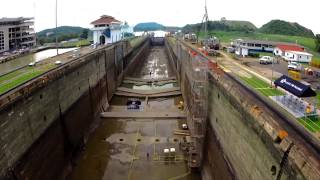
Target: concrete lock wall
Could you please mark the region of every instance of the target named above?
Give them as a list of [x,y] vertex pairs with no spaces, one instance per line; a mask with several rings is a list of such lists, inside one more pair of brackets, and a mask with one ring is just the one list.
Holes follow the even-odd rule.
[[125,71],[123,68],[124,64],[131,64],[138,60],[141,55],[148,48],[148,42],[143,42],[137,49],[131,49],[126,42],[121,42],[111,46],[100,49],[92,53],[83,56],[78,59],[40,77],[14,91],[9,96],[1,97],[0,122],[0,179],[58,179],[63,176],[65,170],[72,167],[72,158],[78,150],[85,142],[87,136],[91,129],[98,114],[106,105],[111,98]]
[[[280,157],[276,159],[271,149],[273,147],[268,147],[260,136],[253,130],[252,126],[256,126],[252,117],[241,108],[242,104],[239,104],[234,101],[232,103],[231,100],[233,95],[222,87],[220,87],[211,79],[209,87],[209,112],[208,116],[210,125],[215,133],[215,135],[218,140],[229,163],[237,178],[242,179],[275,179],[276,174],[272,175],[271,168],[274,165],[278,171],[279,169]],[[283,174],[283,179],[287,179],[287,175]]]
[[[289,154],[288,163],[282,167],[283,172],[280,179],[318,179],[319,175],[318,169],[319,165],[317,153],[297,131],[289,125],[279,120],[285,118],[294,121],[280,110],[276,112],[265,103],[270,100],[261,98],[254,92],[245,87],[238,79],[227,74],[218,68],[213,69],[209,68],[208,75],[209,79],[208,94],[208,122],[206,137],[203,150],[204,155],[204,159],[202,163],[202,171],[203,179],[276,179],[280,169],[280,163],[291,142],[295,143]],[[173,53],[175,54],[178,74],[181,81],[181,86],[184,96],[188,94],[191,87],[190,81],[185,74],[187,70],[181,63],[190,56],[190,50],[196,51],[199,55],[201,53],[191,46],[176,39],[175,43],[168,41]],[[286,130],[290,136],[279,142],[275,141],[280,130]],[[186,106],[188,106],[188,99],[185,99]]]

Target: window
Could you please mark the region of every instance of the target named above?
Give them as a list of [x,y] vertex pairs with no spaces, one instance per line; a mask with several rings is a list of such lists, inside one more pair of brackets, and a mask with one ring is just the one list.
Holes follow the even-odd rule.
[[0,50],[3,50],[4,48],[4,34],[1,30],[0,32]]

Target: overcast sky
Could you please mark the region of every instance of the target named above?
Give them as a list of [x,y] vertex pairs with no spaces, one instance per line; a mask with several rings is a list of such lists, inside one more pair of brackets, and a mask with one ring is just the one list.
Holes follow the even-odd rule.
[[[58,0],[58,26],[65,25],[74,26],[91,27],[90,23],[104,14],[113,16],[122,21],[127,21],[130,25],[134,25],[140,22],[157,22],[169,26],[184,26],[184,24],[201,22],[204,11],[204,0],[86,0]],[[222,16],[229,20],[246,20],[250,21],[259,27],[273,19],[282,19],[292,22],[296,22],[314,31],[314,33],[320,33],[319,9],[320,5],[320,0],[267,0],[263,1],[255,0],[208,0],[208,12],[210,20],[219,20]],[[55,27],[55,0],[1,0],[1,4],[0,17],[35,16],[35,27],[37,31],[49,28]]]

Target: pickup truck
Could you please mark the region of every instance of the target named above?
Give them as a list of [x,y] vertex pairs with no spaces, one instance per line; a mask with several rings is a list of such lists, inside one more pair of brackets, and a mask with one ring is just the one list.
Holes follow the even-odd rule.
[[302,70],[302,66],[296,62],[292,62],[288,64],[288,70],[301,71]]
[[272,64],[273,58],[269,56],[262,56],[259,60],[260,64]]

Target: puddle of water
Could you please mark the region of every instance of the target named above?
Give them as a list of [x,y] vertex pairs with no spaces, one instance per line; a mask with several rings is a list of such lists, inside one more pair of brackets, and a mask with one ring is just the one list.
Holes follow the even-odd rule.
[[152,47],[150,53],[146,59],[146,61],[139,67],[137,67],[137,70],[131,75],[129,76],[136,77],[137,77],[145,79],[157,79],[170,77],[175,75],[174,74],[168,62],[168,60],[167,56],[163,47]]
[[174,86],[174,84],[172,83],[168,83],[170,84],[161,85],[163,86],[151,85],[152,86],[148,85],[144,85],[140,86],[135,85],[134,84],[133,89],[142,90],[147,90],[162,89],[173,88]]
[[159,83],[145,84],[137,85],[129,83],[124,83],[121,85],[122,87],[131,88],[137,90],[148,90],[165,89],[170,88],[177,87],[177,83],[168,83],[159,85]]

